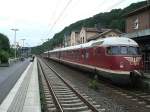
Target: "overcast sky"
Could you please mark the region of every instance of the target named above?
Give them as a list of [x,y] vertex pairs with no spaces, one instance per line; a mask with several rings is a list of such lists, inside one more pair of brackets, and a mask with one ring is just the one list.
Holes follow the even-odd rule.
[[54,34],[60,31],[66,26],[70,25],[70,24],[82,19],[84,19],[92,16],[98,13],[103,12],[110,11],[111,9],[118,8],[123,8],[131,4],[137,2],[142,1],[144,0],[0,0],[1,5],[0,8],[0,33],[2,33],[6,35],[10,39],[11,45],[14,41],[14,31],[13,31],[9,29],[16,28],[20,30],[18,31],[17,32],[17,40],[21,45],[22,43],[21,39],[26,39],[25,42],[25,46],[33,46],[41,44],[43,40],[44,41],[49,38],[52,38]]

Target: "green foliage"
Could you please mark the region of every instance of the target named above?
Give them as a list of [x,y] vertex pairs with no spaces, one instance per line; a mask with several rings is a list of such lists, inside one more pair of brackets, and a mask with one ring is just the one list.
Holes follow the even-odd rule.
[[10,48],[9,53],[9,57],[14,57],[15,53],[15,50],[12,48]]
[[118,29],[123,32],[125,32],[125,14],[126,14],[142,6],[146,5],[146,1],[141,1],[143,2],[134,3],[127,7],[123,9],[114,9],[109,12],[100,13],[89,18],[83,20],[77,21],[77,22],[70,25],[66,27],[60,32],[54,35],[54,37],[48,41],[39,46],[35,47],[32,48],[32,53],[37,54],[39,54],[45,51],[50,50],[57,46],[61,46],[63,44],[64,36],[65,35],[70,35],[72,30],[79,30],[83,27],[95,27],[96,24],[100,24],[102,26],[100,27],[109,28]]
[[7,37],[7,36],[4,35],[0,33],[0,49],[2,49],[6,51],[9,51],[10,46],[9,41]]
[[93,79],[95,80],[90,80],[89,83],[89,87],[95,90],[99,89],[98,88],[98,84],[97,80]]
[[7,63],[8,61],[9,56],[8,52],[4,51],[5,50],[0,50],[0,63]]
[[7,63],[8,62],[9,54],[8,52],[10,51],[10,46],[9,41],[7,37],[7,36],[4,35],[0,33],[0,63]]

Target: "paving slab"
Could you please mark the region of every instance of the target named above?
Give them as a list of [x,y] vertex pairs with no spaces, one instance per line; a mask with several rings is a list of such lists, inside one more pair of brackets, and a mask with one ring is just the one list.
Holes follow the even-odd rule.
[[24,72],[19,79],[15,85],[11,90],[10,92],[0,106],[0,112],[41,112],[40,100],[39,89],[38,74],[37,63],[37,59],[35,59],[35,61],[30,63],[26,70]]

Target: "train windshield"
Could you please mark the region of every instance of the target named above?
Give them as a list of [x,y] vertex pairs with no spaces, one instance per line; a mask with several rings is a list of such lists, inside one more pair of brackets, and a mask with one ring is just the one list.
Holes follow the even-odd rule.
[[139,47],[129,47],[128,49],[130,50],[128,50],[130,55],[136,55],[140,54],[140,52]]
[[110,46],[112,47],[107,47],[107,53],[111,55],[140,55],[140,52],[139,47],[131,46]]

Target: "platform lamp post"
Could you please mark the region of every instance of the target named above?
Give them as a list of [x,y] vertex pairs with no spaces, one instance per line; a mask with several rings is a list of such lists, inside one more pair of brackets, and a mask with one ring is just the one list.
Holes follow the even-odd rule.
[[20,30],[18,29],[10,29],[15,32],[14,36],[14,40],[15,50],[15,59],[16,57],[16,32]]
[[23,43],[22,42],[22,47],[24,47],[24,43],[26,39],[21,39]]
[[26,39],[21,39],[22,41],[22,45],[21,56],[25,55],[24,54],[24,43]]

